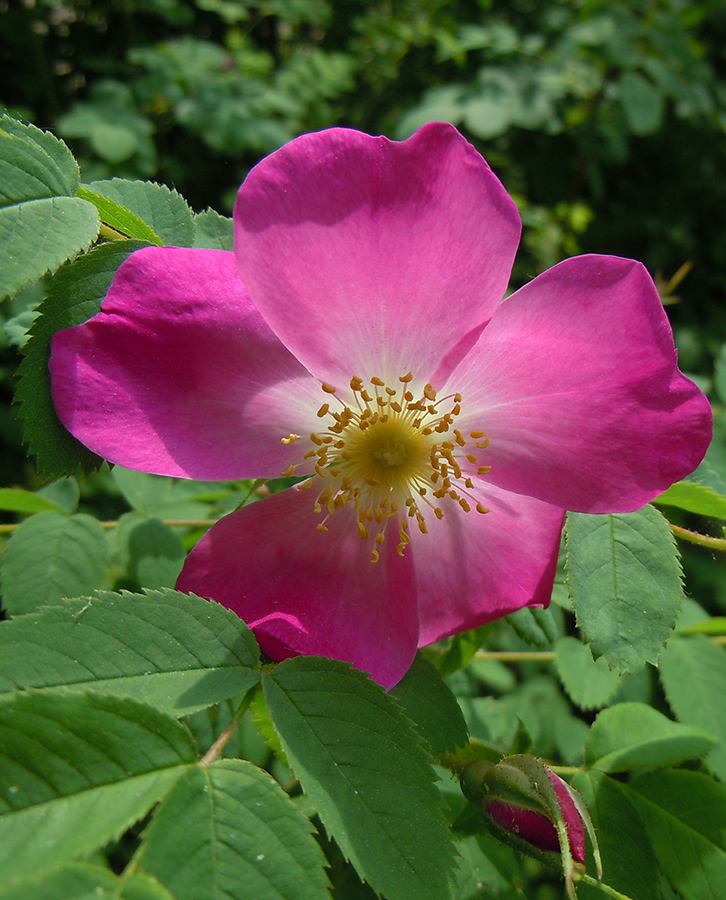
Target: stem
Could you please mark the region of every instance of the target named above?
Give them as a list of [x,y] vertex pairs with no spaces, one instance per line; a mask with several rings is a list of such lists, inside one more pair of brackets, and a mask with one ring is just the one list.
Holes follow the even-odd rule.
[[553,662],[556,658],[556,654],[552,651],[478,651],[474,654],[474,658],[478,660],[497,660],[507,662],[535,661],[542,662]]
[[232,720],[212,745],[199,762],[199,766],[204,769],[208,768],[218,759],[227,743],[235,732],[241,719],[249,707],[261,686],[258,682],[250,688],[244,696]]
[[591,876],[586,874],[581,874],[579,880],[599,890],[614,900],[633,900],[630,897],[620,892],[603,882],[599,881]]
[[726,539],[713,537],[689,530],[676,525],[670,524],[671,530],[675,536],[695,544],[715,550],[726,551]]

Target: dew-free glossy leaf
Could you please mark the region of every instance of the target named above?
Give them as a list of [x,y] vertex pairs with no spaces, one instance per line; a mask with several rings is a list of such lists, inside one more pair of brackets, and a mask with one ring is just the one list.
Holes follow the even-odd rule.
[[451,837],[427,755],[408,720],[384,690],[361,673],[341,662],[313,657],[300,657],[283,662],[262,679],[266,700],[287,758],[329,833],[371,887],[391,900],[443,900],[451,896],[451,875],[454,859]]
[[119,241],[99,246],[67,267],[55,276],[30,332],[31,336],[24,348],[25,357],[19,369],[20,379],[15,398],[20,404],[19,415],[24,421],[24,439],[35,456],[41,473],[47,475],[60,475],[92,472],[101,464],[100,458],[87,449],[66,430],[58,418],[53,404],[48,366],[51,338],[56,331],[84,322],[97,313],[118,268],[130,253],[146,244],[141,242]]
[[71,688],[79,690],[92,689],[132,697],[175,715],[183,715],[244,692],[257,679],[258,649],[251,632],[235,614],[216,603],[173,591],[150,591],[143,595],[103,593],[93,598],[73,600],[60,607],[47,607],[39,612],[0,624],[0,693],[27,688]]
[[688,760],[702,757],[714,746],[715,738],[703,729],[674,722],[650,706],[640,703],[620,703],[601,712],[591,727],[585,747],[585,759],[588,766],[606,772],[624,772],[641,767],[672,766]]
[[629,791],[648,827],[660,865],[672,886],[684,900],[722,900],[726,876],[726,786],[701,773],[682,770],[666,770],[645,773],[637,777],[629,786]]
[[180,539],[172,529],[157,518],[151,518],[134,526],[130,532],[128,547],[130,564],[133,575],[142,587],[152,589],[171,587],[175,584],[184,562],[186,555]]
[[625,673],[635,673],[648,662],[656,663],[662,647],[674,628],[683,599],[681,570],[674,539],[667,522],[651,505],[633,513],[607,515],[567,514],[567,564],[568,580],[573,606],[582,635],[596,657],[604,656],[611,667]]
[[50,134],[6,116],[0,116],[0,299],[14,295],[21,288],[60,266],[89,246],[98,235],[100,222],[95,207],[74,195],[79,181],[78,166],[64,143]]
[[609,669],[605,658],[594,660],[588,647],[575,638],[566,636],[558,640],[555,646],[555,665],[563,686],[573,702],[583,710],[596,709],[606,705],[617,689],[620,681],[620,673]]
[[[573,779],[573,786],[582,794],[593,820],[602,857],[603,881],[614,888],[623,892],[633,900],[661,900],[660,887],[661,875],[649,835],[642,818],[628,791],[620,783],[597,771],[581,772]],[[605,895],[598,890],[583,884],[577,887],[578,900],[601,900]]]
[[188,765],[196,761],[196,747],[187,729],[174,719],[146,705],[130,699],[91,693],[21,692],[0,702],[0,870],[6,878],[47,868],[90,853],[124,831],[162,797]]
[[98,211],[104,224],[109,226],[127,237],[139,240],[143,240],[160,247],[163,243],[160,237],[140,217],[115,201],[82,185],[77,191],[75,195],[93,204]]
[[326,859],[314,837],[311,824],[269,775],[248,762],[240,760],[220,760],[206,770],[196,767],[186,774],[163,801],[146,833],[137,861],[140,869],[155,878],[169,889],[176,900],[324,900],[329,897],[325,872]]
[[106,868],[86,863],[69,863],[64,866],[13,880],[11,885],[0,886],[0,900],[176,900],[165,888],[152,878],[140,873],[120,878]]
[[139,217],[153,232],[163,244],[170,246],[191,247],[194,240],[195,230],[193,214],[186,201],[177,191],[164,185],[153,182],[133,181],[120,178],[92,182],[87,186],[88,189],[113,201]]
[[193,246],[197,248],[217,249],[230,251],[234,250],[234,232],[232,219],[220,215],[212,209],[207,209],[195,216],[196,234]]
[[32,612],[43,606],[56,603],[63,598],[83,595],[105,585],[110,551],[105,534],[97,519],[85,514],[70,516],[55,512],[42,512],[24,521],[8,540],[0,573],[2,582],[4,606],[10,614],[15,615]]
[[45,511],[60,511],[61,507],[56,503],[37,494],[20,488],[1,488],[0,493],[0,509],[4,511],[24,513],[35,513]]
[[660,674],[666,697],[674,713],[681,722],[704,728],[715,736],[718,743],[703,760],[710,770],[723,781],[726,781],[726,705],[723,700],[726,689],[726,650],[705,637],[695,635],[691,637],[674,636],[669,642],[661,657]]
[[696,482],[683,481],[675,484],[654,500],[655,504],[675,507],[698,515],[722,519],[726,519],[726,498],[707,485]]
[[405,676],[389,694],[399,703],[423,739],[438,753],[444,753],[462,746],[468,741],[469,734],[462,711],[453,694],[442,678],[438,670],[419,653]]

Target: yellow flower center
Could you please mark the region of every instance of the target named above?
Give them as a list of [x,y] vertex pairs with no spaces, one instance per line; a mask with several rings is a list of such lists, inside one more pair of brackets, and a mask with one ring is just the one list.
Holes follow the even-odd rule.
[[[421,533],[427,533],[426,514],[431,512],[439,519],[443,518],[446,504],[455,502],[467,513],[474,507],[481,514],[489,511],[470,493],[474,486],[471,476],[486,474],[491,468],[480,463],[476,452],[486,449],[488,440],[482,431],[471,432],[466,438],[454,425],[461,411],[462,396],[457,393],[438,400],[433,387],[428,383],[418,399],[408,387],[414,376],[410,373],[399,378],[400,388],[390,388],[378,377],[370,378],[370,390],[358,376],[350,379],[353,403],[348,405],[336,397],[336,389],[324,382],[321,388],[329,398],[316,413],[326,427],[309,435],[312,446],[302,459],[315,459],[315,471],[324,483],[314,478],[299,484],[299,490],[308,490],[316,483],[320,489],[312,509],[324,518],[316,527],[323,532],[328,530],[327,522],[335,511],[352,503],[357,514],[357,532],[364,541],[373,538],[372,562],[379,561],[378,547],[384,542],[389,520],[395,519],[398,533],[397,552],[402,555],[409,541],[409,519],[414,519]],[[281,440],[285,445],[299,440],[299,435],[291,434]],[[298,466],[292,465],[281,474],[292,476]],[[331,411],[331,403],[340,407]]]

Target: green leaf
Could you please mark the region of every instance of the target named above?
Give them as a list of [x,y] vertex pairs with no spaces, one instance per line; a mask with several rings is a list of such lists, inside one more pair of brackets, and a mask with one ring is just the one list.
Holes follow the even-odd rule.
[[119,178],[113,178],[109,180],[97,181],[87,185],[88,189],[113,201],[139,217],[153,232],[163,244],[171,246],[191,247],[194,241],[195,229],[193,214],[186,201],[177,191],[164,185],[152,182],[133,181]]
[[[582,794],[593,820],[602,857],[603,881],[633,900],[661,900],[660,887],[661,875],[649,835],[639,811],[625,787],[618,782],[597,771],[577,773],[573,781],[574,787]],[[577,890],[579,900],[602,900],[606,895],[598,890],[579,883]]]
[[141,587],[154,589],[174,586],[183,565],[186,555],[180,539],[172,529],[157,518],[151,518],[134,526],[129,534],[128,552],[131,571]]
[[259,653],[253,635],[234,613],[213,602],[174,591],[150,591],[143,595],[103,593],[93,598],[69,601],[61,607],[47,607],[38,613],[0,624],[0,693],[20,688],[67,688],[96,690],[136,698],[171,714],[184,715],[246,691],[258,678]]
[[628,126],[633,134],[640,135],[648,135],[653,133],[661,127],[664,109],[664,100],[662,92],[638,72],[628,71],[623,74],[620,79],[620,97]]
[[618,688],[621,675],[616,671],[609,670],[605,658],[594,660],[588,647],[573,637],[562,637],[555,645],[556,658],[555,665],[563,686],[573,702],[583,710],[597,709],[606,705]]
[[175,900],[169,892],[157,882],[144,874],[136,873],[119,878],[106,868],[85,863],[69,863],[64,866],[13,880],[11,885],[0,886],[0,900]]
[[557,639],[557,630],[552,612],[548,609],[541,608],[533,609],[525,607],[506,616],[506,622],[514,629],[518,636],[528,644],[538,647],[548,647]]
[[645,766],[652,767],[677,765],[687,760],[703,757],[715,744],[715,738],[703,729],[674,722],[648,705],[633,702],[618,704],[601,712],[591,727],[585,747],[585,759],[588,766],[606,772],[622,772]]
[[24,513],[33,513],[45,511],[58,511],[62,509],[58,504],[39,495],[19,488],[2,488],[0,492],[0,509],[4,511]]
[[453,694],[434,665],[430,663],[419,653],[405,676],[390,693],[411,720],[421,736],[436,753],[444,753],[465,745],[470,737],[462,711]]
[[461,838],[456,844],[459,855],[456,876],[456,900],[480,900],[491,897],[501,900],[521,900],[522,895],[514,885],[522,881],[521,867],[517,857],[513,851],[486,834],[477,834]]
[[92,693],[22,692],[0,703],[0,869],[6,879],[22,873],[30,874],[80,856],[86,856],[136,822],[168,790],[186,767],[196,761],[196,747],[187,729],[176,720],[131,699]]
[[172,478],[154,475],[127,469],[120,466],[114,466],[112,473],[112,478],[129,504],[131,508],[146,515],[152,514],[167,500],[173,483]]
[[220,760],[205,770],[196,766],[180,780],[162,803],[145,835],[137,861],[139,868],[165,885],[177,900],[323,900],[329,897],[324,855],[314,837],[311,824],[270,776],[244,760]]
[[24,437],[36,459],[41,474],[52,475],[88,473],[100,466],[101,459],[82,445],[65,429],[58,418],[53,404],[48,366],[51,338],[56,331],[84,322],[97,313],[119,266],[134,250],[146,245],[138,242],[120,241],[99,246],[56,275],[40,308],[40,314],[32,326],[30,340],[24,349],[25,357],[19,369],[20,380],[15,397],[20,404],[19,416],[24,420]]
[[86,594],[103,585],[106,580],[110,553],[105,534],[97,519],[85,514],[78,514],[70,517],[57,512],[42,512],[24,521],[7,541],[1,572],[4,607],[12,615],[31,612],[42,606],[56,603],[63,598]]
[[679,770],[668,770],[645,773],[629,784],[631,795],[647,825],[662,869],[674,889],[683,900],[722,900],[726,876],[726,787],[702,773]]
[[443,675],[449,675],[465,667],[471,660],[476,652],[481,646],[490,628],[489,624],[475,629],[453,636],[450,646],[438,661],[437,666]]
[[98,235],[100,221],[95,208],[84,200],[74,196],[79,182],[78,166],[65,144],[50,134],[6,116],[0,116],[0,299],[16,294],[19,290],[88,248]]
[[726,498],[711,488],[701,483],[683,481],[675,484],[654,500],[655,504],[675,507],[698,515],[722,519],[726,519]]
[[234,228],[232,219],[222,216],[212,209],[207,209],[195,216],[196,230],[196,235],[193,246],[197,248],[216,249],[230,251],[234,250]]
[[454,862],[452,840],[426,752],[405,716],[381,687],[345,663],[313,657],[298,657],[283,662],[262,679],[266,700],[285,753],[302,786],[314,804],[328,832],[371,887],[391,900],[444,900],[451,895],[451,873]]
[[705,728],[717,738],[718,742],[704,760],[711,772],[726,782],[726,708],[724,704],[724,689],[726,685],[726,650],[707,638],[700,636],[686,637],[674,636],[669,642],[661,657],[660,676],[669,705],[678,719],[684,723]]
[[81,185],[75,195],[93,204],[99,212],[103,223],[109,226],[127,237],[148,242],[159,246],[163,245],[163,241],[140,217],[113,200]]
[[567,514],[567,572],[573,606],[583,637],[590,646],[595,657],[604,656],[611,667],[625,673],[636,673],[647,662],[656,663],[662,647],[674,628],[683,600],[681,569],[674,539],[667,522],[651,505],[633,513],[610,515]]

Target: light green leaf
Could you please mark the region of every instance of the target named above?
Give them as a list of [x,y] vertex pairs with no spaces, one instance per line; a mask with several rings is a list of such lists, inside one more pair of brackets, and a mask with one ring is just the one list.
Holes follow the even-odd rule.
[[55,475],[87,473],[99,467],[101,460],[73,437],[63,426],[57,416],[52,400],[49,369],[50,341],[56,331],[85,321],[97,313],[119,266],[134,250],[146,245],[138,242],[120,241],[102,245],[77,260],[55,276],[31,330],[31,337],[24,349],[25,357],[19,369],[20,379],[15,398],[20,404],[20,416],[24,421],[24,438],[35,455],[41,474]]
[[244,692],[258,679],[259,654],[252,634],[235,614],[213,602],[174,591],[150,591],[143,595],[103,593],[93,598],[69,601],[61,607],[47,607],[36,614],[21,617],[0,625],[0,694],[19,688],[71,688],[131,696],[172,714],[183,715]]
[[684,900],[722,900],[726,876],[726,787],[701,773],[682,770],[666,770],[642,774],[629,784],[630,793],[647,825],[662,869],[672,886]]
[[127,237],[139,240],[147,241],[151,244],[160,246],[164,243],[155,232],[137,215],[113,200],[81,185],[75,195],[93,204],[98,211],[104,224],[109,226]]
[[283,662],[263,679],[265,697],[286,756],[330,835],[372,888],[392,900],[443,900],[451,896],[454,855],[451,837],[427,755],[406,717],[381,687],[344,663],[313,657],[300,657]]
[[128,548],[131,572],[141,587],[153,589],[171,587],[175,584],[184,562],[186,555],[180,539],[172,529],[157,518],[152,518],[135,525],[130,532]]
[[574,703],[583,710],[595,709],[606,705],[618,688],[621,675],[616,671],[609,670],[605,658],[594,660],[588,647],[573,637],[564,637],[559,639],[555,646],[556,657],[555,664],[564,688]]
[[432,748],[436,753],[444,753],[465,745],[470,737],[462,711],[450,689],[443,680],[438,670],[419,653],[405,676],[389,693],[398,703],[412,722],[421,736]]
[[140,869],[154,877],[169,889],[177,900],[322,900],[329,897],[324,856],[313,836],[313,827],[272,778],[265,772],[243,760],[220,760],[205,770],[197,767],[187,773],[163,801],[146,833],[137,861]]
[[196,761],[196,747],[187,729],[174,719],[133,700],[92,693],[22,692],[0,703],[0,868],[5,878],[32,873],[90,853],[122,833],[164,795],[187,766]]
[[166,246],[191,247],[194,241],[195,229],[193,214],[186,201],[177,191],[164,185],[152,182],[133,181],[119,178],[93,182],[85,187],[117,203],[140,218]]
[[602,711],[592,725],[585,747],[585,758],[587,766],[606,772],[622,772],[645,766],[652,767],[677,765],[687,760],[703,757],[713,746],[716,738],[703,729],[674,722],[648,705],[634,702],[618,704]]
[[234,250],[234,234],[233,219],[222,216],[212,209],[207,209],[195,216],[196,234],[193,246],[197,248],[217,249],[229,251]]
[[56,603],[62,598],[83,595],[105,585],[110,555],[108,541],[97,519],[85,514],[78,514],[70,517],[57,512],[42,512],[24,521],[11,536],[6,546],[1,572],[4,608],[12,615],[31,612],[45,605]]
[[114,466],[112,473],[112,478],[132,509],[147,515],[154,513],[167,499],[171,490],[173,482],[171,478],[149,474],[127,469],[120,466]]
[[724,692],[726,688],[726,650],[703,636],[684,637],[674,636],[669,642],[661,657],[660,674],[666,697],[674,713],[681,722],[705,728],[717,738],[718,742],[704,760],[709,769],[722,780],[726,782],[726,707],[724,703]]
[[[622,892],[632,900],[661,900],[660,887],[661,875],[649,835],[639,811],[625,787],[618,782],[597,771],[577,773],[572,784],[582,794],[593,820],[602,857],[604,883]],[[577,887],[578,900],[602,900],[606,895],[598,890],[580,883]],[[590,862],[588,868],[593,869]]]
[[45,511],[61,511],[61,507],[56,503],[30,491],[18,488],[1,488],[0,493],[0,509],[4,511],[23,513],[33,513]]
[[78,166],[65,144],[50,134],[6,116],[0,116],[0,299],[16,294],[19,290],[88,248],[98,235],[100,221],[95,208],[84,200],[74,196],[79,182]]
[[659,505],[671,506],[703,516],[722,519],[726,519],[726,498],[711,488],[701,483],[683,481],[675,484],[654,500],[653,502]]
[[568,514],[566,523],[568,580],[573,606],[582,635],[596,657],[604,656],[611,667],[625,673],[635,673],[648,662],[656,663],[662,647],[674,628],[683,600],[681,569],[674,539],[667,522],[651,505],[633,513],[609,515]]
[[85,863],[69,863],[61,867],[14,879],[11,885],[0,886],[0,900],[175,900],[170,893],[155,880],[143,874],[136,873],[119,878],[106,868]]

